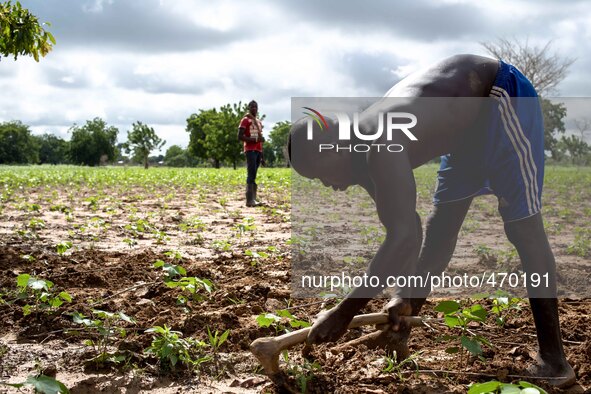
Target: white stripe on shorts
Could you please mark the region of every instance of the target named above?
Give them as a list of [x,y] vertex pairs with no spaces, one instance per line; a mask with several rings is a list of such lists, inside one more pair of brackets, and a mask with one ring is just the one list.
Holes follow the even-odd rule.
[[[537,195],[535,191],[537,188],[537,181],[535,177],[536,172],[534,163],[534,170],[529,165],[533,163],[533,158],[531,158],[531,149],[528,150],[521,139],[518,131],[520,127],[518,117],[511,118],[510,112],[513,107],[509,108],[510,104],[506,98],[502,96],[501,92],[493,90],[490,95],[496,99],[499,103],[498,107],[501,114],[505,130],[510,140],[519,159],[520,169],[526,190],[526,200],[529,214],[532,215],[539,210],[539,205],[537,201]],[[529,146],[529,141],[526,140]]]
[[516,137],[521,138],[522,144],[525,144],[526,150],[526,156],[528,167],[531,171],[529,174],[532,178],[533,182],[532,194],[532,199],[534,203],[534,209],[537,211],[541,210],[541,201],[538,199],[539,191],[537,179],[537,168],[534,160],[530,142],[523,132],[520,121],[512,104],[508,92],[500,87],[495,86],[492,88],[501,92],[504,97],[504,102],[509,109],[512,117],[517,127]]

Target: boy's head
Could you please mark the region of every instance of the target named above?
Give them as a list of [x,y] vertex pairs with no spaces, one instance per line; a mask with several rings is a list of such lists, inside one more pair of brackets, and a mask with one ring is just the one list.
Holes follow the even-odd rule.
[[336,121],[326,117],[328,127],[322,130],[315,122],[311,122],[312,126],[312,139],[308,139],[308,119],[304,118],[295,122],[291,128],[288,147],[289,156],[292,167],[302,176],[312,179],[318,179],[326,186],[338,190],[344,190],[355,183],[353,173],[351,152],[342,150],[338,152],[334,149],[320,149],[321,144],[331,144],[335,147],[338,143],[338,125]]
[[248,105],[249,114],[253,116],[254,117],[256,117],[258,112],[258,103],[254,100],[253,100],[249,102]]

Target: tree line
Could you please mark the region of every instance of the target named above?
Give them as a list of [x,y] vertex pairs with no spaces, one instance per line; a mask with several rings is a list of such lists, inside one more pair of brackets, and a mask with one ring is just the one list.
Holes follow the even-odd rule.
[[93,166],[110,163],[124,159],[123,153],[132,153],[132,160],[144,164],[147,168],[147,161],[150,151],[163,145],[164,141],[157,136],[154,129],[140,122],[134,123],[132,130],[128,131],[128,141],[117,145],[117,138],[119,131],[115,126],[109,126],[103,119],[95,118],[81,126],[75,125],[70,128],[71,137],[69,141],[50,133],[39,135],[32,134],[30,127],[19,121],[13,121],[0,123],[0,164],[73,164]]
[[[242,144],[237,138],[237,130],[239,122],[245,112],[245,106],[240,103],[225,105],[219,108],[200,110],[188,117],[186,129],[191,139],[187,148],[176,145],[169,146],[164,155],[150,156],[153,151],[161,149],[165,143],[157,134],[153,128],[139,121],[132,125],[132,129],[127,132],[127,141],[118,144],[119,129],[98,117],[88,121],[83,125],[73,125],[68,132],[71,136],[69,141],[50,133],[38,135],[33,134],[29,126],[18,121],[0,123],[0,164],[72,164],[93,166],[118,163],[142,164],[146,169],[151,164],[162,163],[168,166],[180,167],[210,165],[218,168],[223,165],[231,165],[235,168],[243,162]],[[274,166],[287,165],[286,145],[291,124],[287,120],[276,124],[270,132],[267,141],[264,145],[264,153],[267,165]]]
[[[177,145],[170,146],[164,155],[150,156],[153,151],[161,149],[165,142],[158,136],[153,128],[139,121],[132,125],[132,129],[127,132],[127,142],[117,143],[119,130],[99,118],[90,119],[83,125],[74,125],[68,130],[72,137],[67,141],[51,133],[34,135],[28,126],[18,121],[0,123],[0,164],[70,164],[94,166],[117,163],[141,164],[147,169],[150,164],[161,163],[168,166],[179,167],[210,166],[218,168],[222,166],[236,166],[244,161],[241,142],[237,138],[237,126],[246,112],[246,104],[238,103],[210,109],[202,109],[186,118],[186,131],[190,135],[187,149]],[[585,140],[586,133],[591,132],[591,119],[577,119],[575,123],[578,134],[565,136],[566,107],[560,103],[554,103],[541,97],[545,131],[544,137],[546,150],[554,162],[591,165],[591,146]],[[268,134],[263,153],[268,166],[288,166],[288,159],[286,149],[291,123],[286,120],[275,124]]]

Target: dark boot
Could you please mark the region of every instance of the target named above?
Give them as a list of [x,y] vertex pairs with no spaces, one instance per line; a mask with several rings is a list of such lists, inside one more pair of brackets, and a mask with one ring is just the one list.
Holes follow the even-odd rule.
[[254,199],[254,184],[247,184],[246,187],[246,206],[249,207],[253,207],[257,206],[257,202]]
[[257,206],[258,205],[262,205],[262,202],[258,200],[257,196],[257,192],[258,186],[255,182],[254,185],[254,196],[253,198]]

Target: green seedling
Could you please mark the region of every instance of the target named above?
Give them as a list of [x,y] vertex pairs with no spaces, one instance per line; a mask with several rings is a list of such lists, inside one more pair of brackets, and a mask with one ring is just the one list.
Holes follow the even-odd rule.
[[242,217],[242,211],[238,209],[236,210],[227,210],[226,212],[229,218],[236,220],[241,219]]
[[497,394],[548,394],[545,390],[535,385],[525,381],[519,381],[519,384],[514,384],[502,383],[494,380],[489,382],[479,383],[475,383],[471,385],[468,391],[468,394],[490,394],[488,393]]
[[237,233],[238,237],[241,237],[248,232],[252,232],[255,231],[256,227],[254,223],[254,219],[251,217],[247,217],[243,219],[242,223],[241,223],[234,225],[234,231]]
[[37,218],[33,218],[31,219],[30,219],[28,224],[27,227],[34,231],[40,230],[45,228],[46,226],[46,224],[44,220]]
[[105,220],[99,217],[93,217],[84,225],[80,227],[81,236],[88,239],[92,242],[91,248],[94,249],[94,243],[99,241],[103,233],[107,231],[110,226]]
[[32,386],[35,392],[35,393],[46,394],[69,394],[69,390],[64,384],[57,380],[51,377],[43,375],[39,375],[35,376],[28,376],[24,382],[20,383],[13,383],[13,384],[1,382],[0,383],[1,384],[19,389],[25,386]]
[[163,245],[164,244],[170,240],[170,237],[163,231],[158,230],[154,230],[154,232],[153,233],[156,239],[156,243],[159,244]]
[[38,212],[41,210],[41,206],[39,204],[33,203],[26,203],[22,208],[22,210],[30,212]]
[[80,324],[87,328],[89,332],[93,334],[95,338],[84,341],[84,344],[93,348],[96,354],[90,361],[95,363],[97,366],[110,363],[117,364],[125,361],[126,356],[118,352],[109,352],[108,349],[114,342],[115,337],[125,338],[127,334],[127,330],[119,325],[128,324],[136,324],[135,319],[122,312],[118,312],[114,313],[96,309],[92,311],[92,319],[78,312],[72,314],[74,324]]
[[220,334],[217,330],[212,333],[208,326],[207,330],[209,345],[212,351],[213,355],[213,362],[217,373],[219,369],[219,359],[218,355],[220,347],[226,342],[230,333],[230,330],[226,330]]
[[519,258],[517,250],[512,246],[507,250],[503,250],[499,252],[500,269],[506,272],[511,272],[514,268],[514,264]]
[[187,221],[183,222],[179,224],[179,229],[184,232],[190,232],[191,230],[200,231],[205,230],[206,226],[201,220],[197,218],[194,218]]
[[218,201],[219,205],[223,207],[225,209],[227,205],[228,201],[229,200],[225,197],[221,197]]
[[460,353],[460,365],[463,366],[463,349],[467,350],[471,354],[480,358],[483,352],[481,345],[485,345],[490,346],[490,342],[485,338],[479,335],[473,334],[468,327],[469,323],[474,322],[483,323],[486,319],[487,315],[487,311],[479,304],[464,308],[456,301],[442,301],[433,309],[444,314],[444,322],[450,329],[459,330],[459,334],[453,335],[445,335],[439,338],[445,341],[455,342],[453,346],[447,348],[446,352],[451,354]]
[[414,353],[403,360],[399,361],[398,360],[396,351],[383,357],[382,361],[383,361],[385,365],[381,372],[389,374],[394,374],[400,381],[404,381],[404,377],[403,372],[405,366],[410,366],[414,367],[417,372],[419,368],[417,361],[421,353],[420,351]]
[[217,240],[212,243],[212,247],[216,250],[224,252],[230,251],[232,248],[232,244],[229,242],[225,240]]
[[166,371],[169,370],[174,370],[179,362],[186,367],[193,368],[198,367],[202,364],[211,360],[211,357],[203,354],[203,349],[208,346],[205,342],[189,338],[187,339],[182,338],[182,333],[178,331],[174,331],[165,325],[163,327],[159,326],[152,327],[144,332],[153,334],[153,339],[150,347],[145,350],[145,353],[158,357],[161,369]]
[[497,268],[510,272],[512,263],[518,259],[518,254],[515,248],[511,247],[510,249],[501,251],[493,249],[485,245],[479,244],[474,247],[474,251],[478,257],[480,263],[489,268]]
[[575,228],[575,234],[576,232],[574,243],[567,247],[567,253],[571,255],[575,255],[581,257],[586,257],[591,255],[591,229],[587,228]]
[[304,328],[312,325],[304,320],[300,320],[293,315],[288,309],[274,311],[276,313],[261,313],[256,319],[258,326],[264,328],[273,327],[277,335],[278,333],[289,332],[293,329]]
[[242,305],[246,303],[246,301],[242,299],[232,297],[228,296],[226,298],[231,304],[236,305]]
[[125,243],[131,248],[132,248],[138,244],[137,240],[128,238],[124,238],[123,241]]
[[[553,222],[547,221],[544,217],[544,228],[548,234],[555,235],[559,235],[564,229],[564,224],[559,222],[551,221]],[[591,216],[591,215],[587,215],[587,216]]]
[[496,324],[502,327],[504,326],[510,313],[513,311],[521,311],[521,304],[525,301],[521,298],[513,297],[507,292],[501,290],[497,290],[494,294],[489,296],[492,301],[493,307],[492,305],[491,311],[496,315],[495,320]]
[[[179,288],[190,295],[190,299],[195,302],[206,300],[213,289],[213,284],[210,280],[186,276],[186,271],[182,266],[164,262],[163,260],[158,260],[152,265],[156,268],[161,268],[166,274],[164,281],[167,286],[173,288]],[[181,305],[186,305],[189,300],[185,295],[178,295],[177,302]],[[177,260],[182,258],[179,252],[169,251],[171,252],[167,252],[168,256],[177,259]]]
[[361,229],[361,235],[364,242],[368,245],[378,245],[383,243],[385,239],[385,232],[382,228],[375,226],[369,226]]
[[322,368],[318,362],[314,361],[314,362],[304,359],[302,363],[289,363],[287,359],[288,365],[287,371],[288,375],[293,376],[298,384],[301,393],[307,393],[308,385],[315,377],[318,372],[321,372]]
[[52,212],[59,212],[63,213],[68,214],[72,212],[71,208],[66,206],[62,204],[51,205],[50,210]]
[[367,260],[360,256],[346,256],[343,258],[343,262],[349,265],[357,265],[364,264],[366,261]]
[[259,251],[261,252],[257,252],[250,250],[245,250],[245,255],[250,257],[251,259],[251,265],[254,266],[258,265],[260,262],[265,260],[269,258],[269,254],[265,252]]
[[228,337],[230,333],[230,330],[226,330],[221,334],[216,330],[213,334],[210,330],[209,327],[207,328],[209,344],[211,347],[215,355],[218,352],[220,347],[226,342]]
[[563,207],[558,210],[558,216],[562,219],[566,221],[568,223],[574,223],[575,221],[576,216],[576,212],[567,207]]
[[34,256],[27,254],[23,255],[22,254],[21,259],[22,259],[28,262],[32,262],[36,260],[36,258]]
[[474,250],[478,258],[480,263],[487,267],[493,268],[497,265],[498,257],[497,252],[491,248],[483,244],[479,244],[474,247]]
[[157,260],[153,265],[154,268],[161,268],[166,273],[166,277],[164,279],[165,282],[171,281],[175,278],[181,276],[186,276],[186,270],[182,266],[164,262],[163,260]]
[[56,245],[56,250],[59,255],[63,255],[73,246],[72,242],[68,241],[62,241]]
[[461,233],[463,234],[467,234],[471,233],[475,231],[479,228],[480,222],[476,220],[469,217],[467,217],[462,225],[461,229]]
[[[171,280],[165,282],[168,287],[181,289],[185,292],[189,294],[191,300],[195,302],[200,302],[208,299],[213,289],[213,283],[209,280],[196,277],[182,277],[177,280]],[[185,305],[188,300],[185,296],[181,295],[177,299],[180,305]]]
[[181,252],[177,250],[172,250],[165,252],[164,255],[172,259],[180,261],[183,258]]
[[86,198],[84,201],[88,203],[88,208],[94,211],[96,211],[99,207],[99,197],[97,196],[93,196]]
[[48,280],[43,279],[26,274],[20,274],[17,278],[17,299],[26,301],[27,303],[23,308],[23,315],[26,316],[34,312],[44,311],[49,313],[60,307],[65,302],[71,302],[72,298],[67,292],[63,291],[56,294],[53,289],[54,283]]
[[184,243],[187,245],[202,245],[205,241],[205,239],[202,234],[199,233],[195,235],[190,239],[189,239]]
[[135,238],[141,237],[143,233],[153,232],[154,228],[147,220],[143,219],[138,219],[133,222],[125,225],[124,228],[126,230]]

